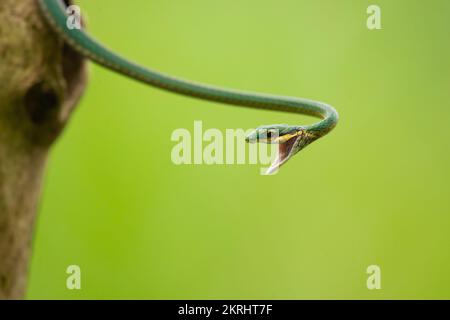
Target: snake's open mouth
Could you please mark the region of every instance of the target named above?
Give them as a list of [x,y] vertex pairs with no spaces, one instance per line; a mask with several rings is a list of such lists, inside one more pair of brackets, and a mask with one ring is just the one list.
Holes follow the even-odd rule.
[[266,172],[266,174],[272,174],[276,172],[279,168],[280,166],[286,162],[292,157],[294,153],[293,151],[294,147],[297,143],[300,138],[299,136],[295,136],[279,144],[278,152],[277,156],[269,168]]

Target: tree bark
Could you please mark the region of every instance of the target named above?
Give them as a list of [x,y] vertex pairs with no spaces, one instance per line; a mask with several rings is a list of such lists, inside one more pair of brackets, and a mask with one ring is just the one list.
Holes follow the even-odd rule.
[[86,65],[84,59],[67,46],[63,42],[47,25],[42,17],[36,0],[0,0],[0,299],[22,299],[25,293],[32,238],[43,173],[50,148],[55,139],[60,135],[85,87],[86,79]]

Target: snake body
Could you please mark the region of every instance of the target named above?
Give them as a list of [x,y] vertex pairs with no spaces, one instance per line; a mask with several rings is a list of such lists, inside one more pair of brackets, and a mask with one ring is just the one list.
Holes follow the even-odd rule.
[[[291,139],[292,145],[287,156],[277,165],[279,166],[310,142],[325,135],[337,125],[338,115],[335,109],[329,105],[321,102],[300,98],[246,92],[222,88],[198,83],[171,76],[139,65],[124,58],[97,42],[82,29],[68,29],[67,24],[68,16],[66,12],[66,7],[63,0],[38,0],[44,16],[53,30],[69,45],[83,56],[107,68],[151,86],[160,88],[171,92],[193,97],[237,106],[279,111],[309,115],[321,118],[319,122],[305,126],[299,126],[277,125],[260,127],[251,138],[257,139],[261,142],[276,143],[284,144]],[[269,133],[276,129],[279,134],[276,141]]]

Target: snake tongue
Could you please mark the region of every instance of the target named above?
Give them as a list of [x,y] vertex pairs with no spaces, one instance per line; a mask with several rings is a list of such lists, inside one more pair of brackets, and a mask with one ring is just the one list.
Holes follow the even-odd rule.
[[272,174],[276,172],[282,164],[286,163],[292,156],[292,151],[293,147],[298,139],[298,137],[294,137],[284,142],[279,144],[278,154],[277,156],[269,168],[266,172],[267,175]]

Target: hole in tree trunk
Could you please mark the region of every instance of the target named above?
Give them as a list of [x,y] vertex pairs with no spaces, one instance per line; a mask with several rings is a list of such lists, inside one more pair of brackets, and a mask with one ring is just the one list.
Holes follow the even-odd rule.
[[31,121],[35,124],[39,125],[47,122],[51,119],[54,114],[58,109],[59,101],[58,97],[54,90],[47,88],[43,82],[39,82],[31,87],[26,94],[24,100],[25,108],[29,116]]

